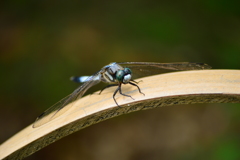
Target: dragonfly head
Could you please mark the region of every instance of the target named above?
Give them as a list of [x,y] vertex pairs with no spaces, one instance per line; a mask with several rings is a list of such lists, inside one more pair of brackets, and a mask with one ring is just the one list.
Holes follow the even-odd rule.
[[116,74],[116,79],[120,82],[124,83],[125,84],[129,83],[129,82],[132,78],[131,72],[132,73],[130,69],[129,68],[125,68],[122,70],[118,70]]

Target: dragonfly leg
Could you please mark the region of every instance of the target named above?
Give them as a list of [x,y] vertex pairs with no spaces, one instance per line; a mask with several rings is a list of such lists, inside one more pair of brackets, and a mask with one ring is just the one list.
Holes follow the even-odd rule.
[[119,106],[115,98],[116,93],[118,92],[120,87],[122,86],[120,84],[117,89],[115,91],[113,95],[113,98],[118,107],[122,107],[120,106]]
[[118,86],[118,84],[111,84],[106,86],[100,90],[99,94],[100,96],[101,92],[107,88],[114,86]]
[[133,99],[134,100],[132,97],[133,96],[127,95],[122,93],[121,87],[122,83],[120,83],[119,82],[118,87],[115,91],[113,95],[113,98],[118,107],[120,107],[117,102],[115,98],[116,92],[117,94],[118,90],[121,95],[129,97]]
[[127,95],[122,93],[121,86],[121,82],[119,85],[119,92],[121,95],[129,97],[133,99],[134,100],[132,97],[133,96]]
[[[143,94],[145,97],[145,94],[141,92],[141,91],[138,85],[134,83],[130,82],[128,83],[130,84],[137,87],[139,91],[139,93]],[[133,82],[135,82],[134,80]]]
[[133,82],[137,84],[140,82],[144,82],[142,80],[138,81],[138,82],[134,80],[130,80]]

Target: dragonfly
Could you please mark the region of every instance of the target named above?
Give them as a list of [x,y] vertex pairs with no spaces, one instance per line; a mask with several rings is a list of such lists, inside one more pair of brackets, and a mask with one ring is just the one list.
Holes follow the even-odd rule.
[[58,117],[65,112],[59,112],[65,107],[76,100],[82,97],[88,89],[97,84],[103,82],[109,84],[101,90],[99,94],[105,89],[113,86],[117,86],[117,88],[114,92],[112,97],[117,106],[122,107],[116,102],[115,96],[118,92],[122,95],[133,99],[131,95],[129,95],[122,93],[121,86],[127,84],[129,84],[136,87],[141,94],[145,95],[137,84],[139,83],[134,80],[134,75],[140,77],[157,74],[162,73],[159,71],[163,69],[168,70],[196,70],[209,69],[212,67],[204,63],[179,62],[175,63],[168,63],[146,62],[114,62],[105,66],[94,74],[90,76],[71,77],[72,81],[83,83],[69,95],[58,102],[37,117],[36,121],[33,124],[33,128],[41,126]]

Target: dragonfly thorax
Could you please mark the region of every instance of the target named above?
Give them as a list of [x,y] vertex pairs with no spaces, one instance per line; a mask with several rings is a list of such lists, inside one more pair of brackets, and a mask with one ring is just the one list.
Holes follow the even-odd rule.
[[122,70],[118,70],[116,74],[116,77],[117,81],[125,84],[129,83],[130,80],[131,82],[132,77],[131,73],[132,73],[130,69],[129,68],[125,68]]

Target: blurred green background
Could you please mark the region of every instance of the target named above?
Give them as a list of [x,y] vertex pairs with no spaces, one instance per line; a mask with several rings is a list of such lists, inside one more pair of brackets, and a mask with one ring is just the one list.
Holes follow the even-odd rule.
[[[0,76],[1,82],[0,98],[1,102],[0,113],[0,139],[1,143],[34,121],[37,116],[53,104],[73,91],[78,85],[69,81],[69,77],[75,75],[91,75],[109,62],[134,61],[175,62],[187,61],[194,62],[204,62],[210,64],[215,69],[240,69],[240,16],[239,1],[211,0],[194,1],[190,0],[180,1],[173,0],[165,1],[149,1],[143,0],[123,1],[65,1],[43,0],[39,1],[21,0],[0,1]],[[138,112],[114,118],[92,126],[66,137],[30,156],[27,160],[49,159],[68,160],[80,159],[95,160],[107,159],[122,160],[143,160],[174,159],[178,160],[195,159],[233,160],[240,159],[240,104],[199,104],[191,105],[173,106]]]

